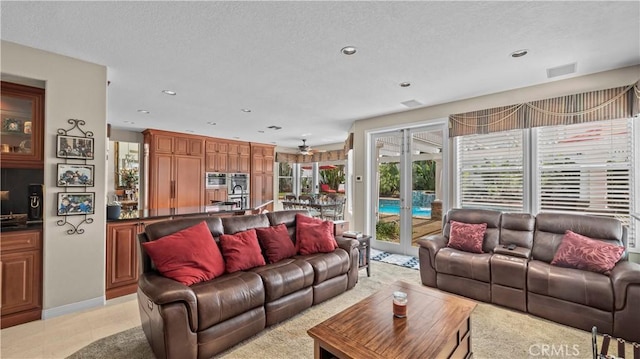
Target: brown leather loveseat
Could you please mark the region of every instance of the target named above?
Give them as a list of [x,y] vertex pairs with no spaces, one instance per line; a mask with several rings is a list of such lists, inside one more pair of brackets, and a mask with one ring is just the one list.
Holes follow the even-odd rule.
[[[358,241],[336,238],[339,247],[332,252],[298,255],[248,270],[224,274],[213,279],[188,286],[160,275],[144,250],[140,250],[142,267],[137,295],[143,330],[157,358],[209,358],[272,325],[291,317],[304,310],[354,287],[358,279]],[[296,242],[296,214],[308,212],[293,210],[254,215],[219,218],[215,217],[182,219],[157,223],[147,226],[144,233],[138,236],[141,242],[152,241],[190,227],[204,220],[216,241],[223,234],[232,234],[253,228],[274,226],[284,222],[292,242]]]
[[[418,240],[421,278],[423,284],[483,301],[497,304],[530,313],[553,321],[590,331],[594,325],[602,332],[636,342],[640,340],[640,264],[629,262],[625,252],[610,273],[601,273],[551,264],[567,230],[590,238],[626,247],[627,232],[618,220],[585,215],[541,213],[536,216],[520,213],[503,213],[489,210],[469,209],[451,209],[443,220],[443,233]],[[482,253],[472,253],[449,247],[451,221],[475,224],[488,223],[482,245]],[[513,244],[515,248],[508,249],[508,244]]]

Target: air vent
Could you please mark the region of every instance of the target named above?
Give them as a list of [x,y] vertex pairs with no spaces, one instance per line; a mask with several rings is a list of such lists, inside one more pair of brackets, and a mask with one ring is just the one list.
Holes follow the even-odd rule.
[[569,64],[547,69],[547,77],[550,78],[561,76],[577,72],[576,71],[577,63],[572,63],[570,64]]
[[273,125],[269,126],[267,128],[275,130],[279,130],[283,128],[282,127]]
[[414,99],[413,100],[409,100],[407,101],[401,102],[401,104],[409,108],[423,106],[424,104]]

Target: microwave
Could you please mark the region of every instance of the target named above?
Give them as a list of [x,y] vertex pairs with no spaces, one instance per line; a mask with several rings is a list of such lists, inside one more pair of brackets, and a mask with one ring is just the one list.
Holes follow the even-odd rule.
[[205,175],[205,185],[206,189],[226,189],[228,185],[227,176],[225,173],[207,172]]

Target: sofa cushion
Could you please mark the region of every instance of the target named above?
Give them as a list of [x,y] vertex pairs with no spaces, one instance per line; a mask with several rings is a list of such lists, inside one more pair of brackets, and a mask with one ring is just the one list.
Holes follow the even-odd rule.
[[287,258],[274,263],[252,269],[251,271],[261,276],[265,288],[266,302],[271,302],[302,289],[309,287],[313,284],[314,276],[314,272],[312,267],[307,261],[299,259]]
[[492,254],[486,253],[482,254],[470,253],[451,248],[443,248],[436,253],[435,267],[437,272],[453,275],[489,283],[490,281],[490,261]]
[[289,235],[285,224],[278,224],[280,225],[262,228],[256,228],[257,237],[262,248],[270,263],[274,263],[279,261],[282,259],[292,257],[296,254],[296,249]]
[[349,268],[349,255],[344,249],[339,248],[330,253],[318,253],[307,255],[298,256],[296,257],[307,261],[312,267],[314,271],[314,286],[329,279],[339,276],[348,272]]
[[338,246],[333,235],[333,223],[330,221],[325,221],[298,214],[296,216],[296,248],[301,255],[306,255],[316,253],[328,253],[334,251]]
[[227,274],[209,281],[203,282],[196,284],[191,287],[197,299],[198,317],[198,331],[204,330],[216,324],[241,314],[257,307],[263,306],[265,301],[265,290],[260,276],[255,273],[249,272],[234,272],[236,273]]
[[450,209],[447,213],[443,221],[443,235],[448,240],[450,236],[450,221],[455,221],[464,223],[479,224],[486,223],[487,227],[482,248],[484,253],[489,253],[499,244],[500,226],[502,216],[502,212],[493,210],[473,209]]
[[223,274],[225,269],[224,261],[217,245],[206,223],[203,221],[198,224],[153,241],[142,243],[145,252],[150,256],[158,271],[164,276],[188,285],[212,279]]
[[529,262],[527,278],[527,287],[529,292],[547,296],[608,311],[613,312],[613,291],[609,276],[584,270],[554,266],[539,260],[533,260]]
[[255,229],[251,229],[246,231],[241,232],[231,235],[220,235],[220,242],[222,251],[226,264],[226,272],[231,273],[238,271],[249,269],[266,264],[259,245]]
[[613,269],[615,265],[620,259],[624,251],[624,247],[603,242],[599,240],[589,238],[568,230],[565,234],[559,247],[550,264],[565,267],[587,270],[599,273],[607,273]]
[[476,224],[464,223],[451,220],[450,223],[450,235],[448,245],[449,247],[472,253],[483,253],[482,247],[483,241],[487,226],[487,223]]

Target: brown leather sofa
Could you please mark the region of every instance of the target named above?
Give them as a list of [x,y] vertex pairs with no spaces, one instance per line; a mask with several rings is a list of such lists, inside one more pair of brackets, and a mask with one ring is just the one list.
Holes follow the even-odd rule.
[[[626,253],[608,275],[577,269],[560,267],[550,264],[567,229],[588,237],[626,246],[627,232],[618,220],[585,215],[540,213],[536,216],[520,213],[503,213],[495,211],[474,209],[451,209],[443,219],[443,234],[419,239],[420,274],[423,284],[483,301],[497,304],[533,314],[553,321],[589,331],[595,324],[599,331],[636,342],[640,341],[640,304],[640,264],[629,262]],[[447,247],[451,220],[467,223],[487,223],[487,230],[484,238],[482,254],[470,253]],[[508,244],[515,244],[516,248],[512,250],[505,248]]]
[[[339,248],[330,253],[320,253],[289,258],[249,270],[226,274],[211,280],[188,286],[159,275],[144,250],[140,250],[142,267],[137,294],[143,330],[157,358],[209,358],[272,325],[287,319],[308,308],[354,287],[358,279],[358,240],[336,238]],[[192,218],[161,222],[149,225],[139,237],[140,242],[152,241],[205,221],[217,242],[220,234],[232,234],[252,228],[265,227],[286,223],[291,239],[295,244],[295,215],[306,211],[292,210],[247,216]]]

